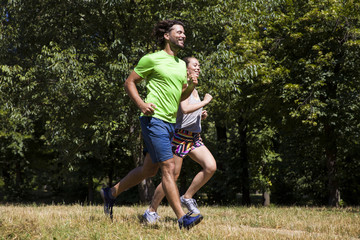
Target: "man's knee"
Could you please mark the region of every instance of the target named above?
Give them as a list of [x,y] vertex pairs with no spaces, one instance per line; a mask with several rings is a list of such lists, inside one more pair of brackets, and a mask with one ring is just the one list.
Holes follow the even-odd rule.
[[154,169],[149,170],[148,175],[148,179],[150,177],[154,177],[157,173],[158,172],[158,168]]
[[171,175],[169,176],[174,176],[175,167],[175,163],[173,159],[170,159],[166,161],[160,163],[160,167],[162,172],[162,174]]
[[150,167],[146,166],[148,167],[143,167],[142,172],[143,177],[146,178],[154,177],[157,173],[158,171],[158,167],[153,167],[155,166]]
[[149,178],[155,176],[157,174],[159,167],[159,165],[155,163],[153,163],[149,153],[148,152],[145,156],[144,161],[142,172],[144,178]]
[[178,173],[174,173],[174,180],[177,181],[178,177],[179,179],[180,173],[179,171]]

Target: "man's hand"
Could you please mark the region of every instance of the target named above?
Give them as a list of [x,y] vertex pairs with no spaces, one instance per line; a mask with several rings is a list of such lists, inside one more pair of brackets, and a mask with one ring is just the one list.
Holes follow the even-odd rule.
[[144,103],[144,104],[140,106],[140,109],[142,113],[146,115],[150,115],[154,114],[155,108],[156,110],[156,105],[152,103]]

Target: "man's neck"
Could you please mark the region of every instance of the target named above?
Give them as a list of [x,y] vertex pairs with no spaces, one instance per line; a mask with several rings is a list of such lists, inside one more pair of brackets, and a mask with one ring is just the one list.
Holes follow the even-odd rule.
[[169,44],[166,44],[164,49],[163,50],[170,55],[175,56],[176,56],[178,52],[179,51],[172,48],[171,47]]

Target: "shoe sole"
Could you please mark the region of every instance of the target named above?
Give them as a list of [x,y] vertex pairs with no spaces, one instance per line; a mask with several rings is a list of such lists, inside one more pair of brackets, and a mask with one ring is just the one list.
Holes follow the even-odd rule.
[[200,223],[203,219],[203,218],[202,214],[200,217],[191,224],[185,227],[184,228],[188,230],[193,227]]

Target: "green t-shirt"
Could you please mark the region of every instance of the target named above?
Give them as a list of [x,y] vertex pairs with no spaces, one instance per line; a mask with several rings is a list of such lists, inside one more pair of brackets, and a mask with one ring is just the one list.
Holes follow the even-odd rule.
[[145,101],[147,103],[152,103],[156,105],[156,108],[152,117],[155,117],[170,123],[175,123],[176,121],[177,112],[182,92],[183,85],[187,83],[187,76],[186,65],[184,61],[174,56],[168,54],[164,51],[159,51],[157,52],[148,54],[141,58],[134,70],[138,75],[146,80],[147,95]]

